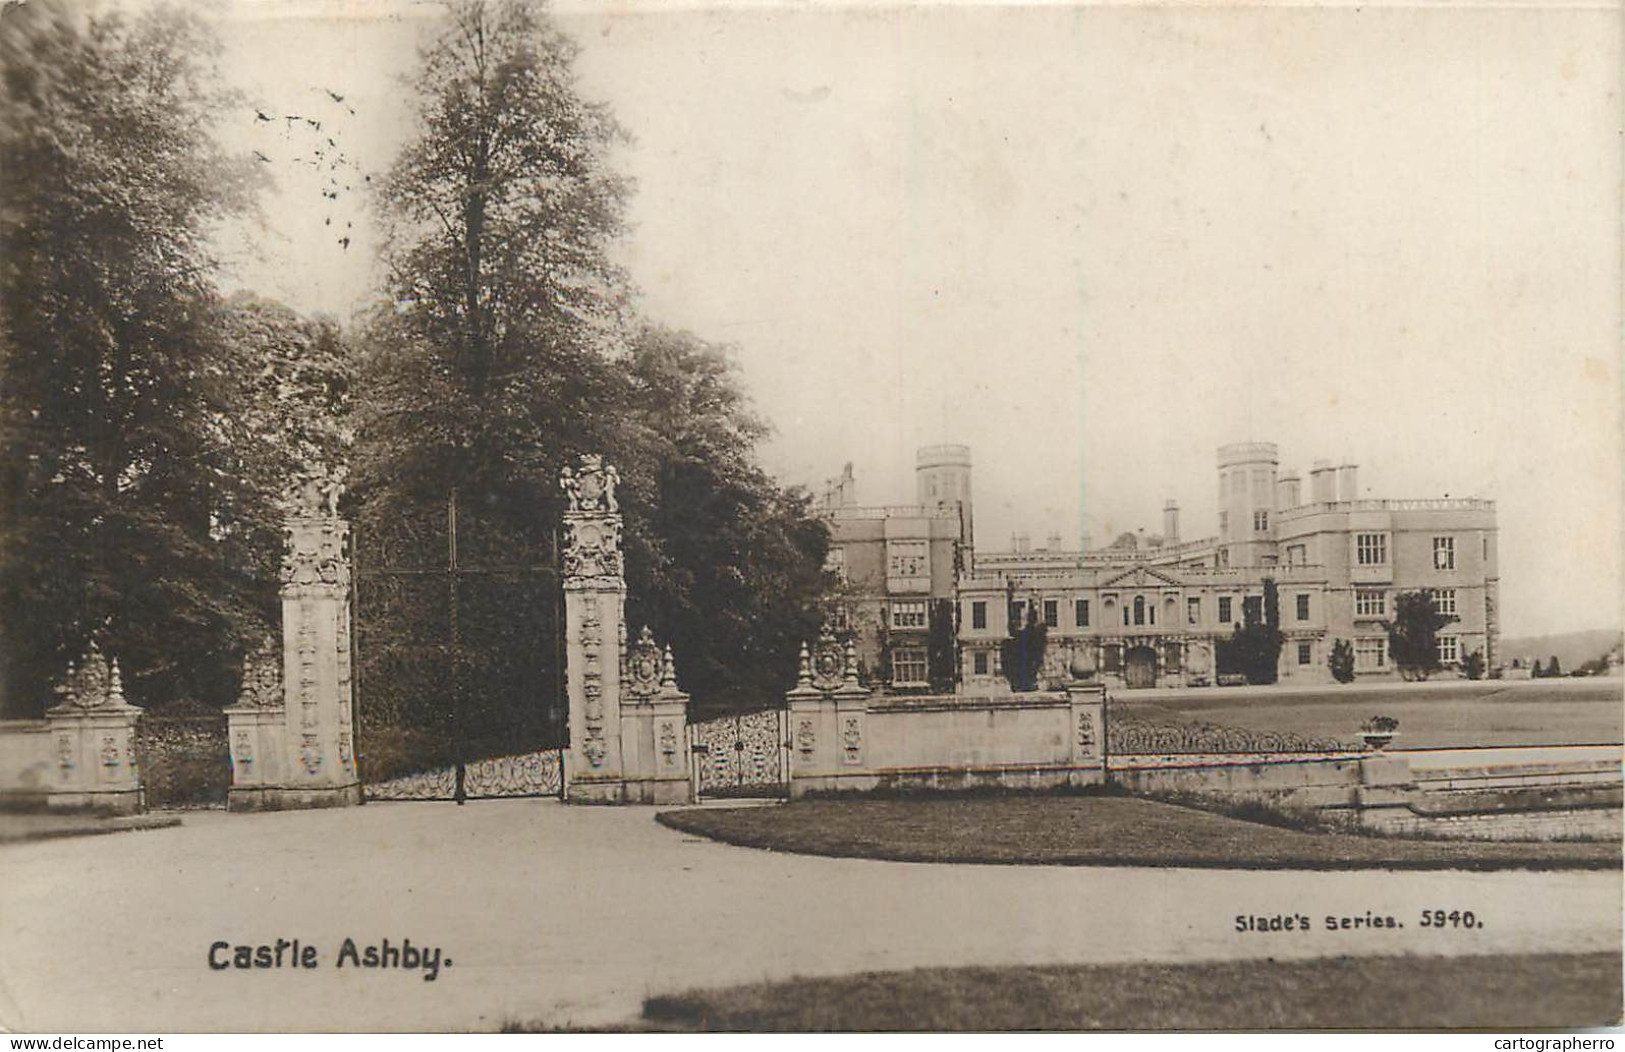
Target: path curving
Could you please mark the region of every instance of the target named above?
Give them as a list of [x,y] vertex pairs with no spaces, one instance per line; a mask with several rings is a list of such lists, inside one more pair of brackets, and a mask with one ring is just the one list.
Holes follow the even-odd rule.
[[[1281,872],[917,864],[793,856],[716,844],[655,825],[652,808],[569,808],[555,802],[397,803],[321,812],[188,815],[180,828],[0,847],[0,1028],[28,1031],[311,1031],[493,1029],[511,1021],[595,1027],[632,1020],[648,994],[769,979],[934,965],[1188,960],[1359,954],[1617,950],[1621,940],[1621,872]],[[413,973],[334,969],[332,962],[344,938],[438,945],[455,962],[432,983]],[[279,937],[315,943],[324,961],[317,970],[214,971],[206,963],[211,942],[271,943]],[[1292,913],[1316,919],[1309,932],[1236,933],[1234,915]],[[1485,928],[1424,933],[1413,919],[1424,908],[1473,909]],[[1323,917],[1368,914],[1397,916],[1407,928],[1324,931]]]

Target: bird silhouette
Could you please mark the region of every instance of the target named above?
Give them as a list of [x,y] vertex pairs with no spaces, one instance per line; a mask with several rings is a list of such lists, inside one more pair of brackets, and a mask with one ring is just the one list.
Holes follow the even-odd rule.
[[255,157],[262,162],[269,163],[271,159],[260,151],[256,149],[253,152]]
[[323,89],[335,102],[342,103],[345,101],[345,97],[329,89]]
[[273,118],[260,110],[256,109],[256,120],[263,122],[269,122],[273,120]]
[[343,250],[347,251],[348,247],[351,242],[350,238],[347,236],[338,240]]

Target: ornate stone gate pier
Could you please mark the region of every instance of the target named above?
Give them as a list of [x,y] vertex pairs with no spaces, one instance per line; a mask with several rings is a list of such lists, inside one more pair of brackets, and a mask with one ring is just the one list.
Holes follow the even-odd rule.
[[627,651],[624,564],[620,546],[622,521],[616,496],[617,472],[598,455],[582,455],[576,468],[564,467],[559,478],[567,506],[564,512],[563,586],[565,597],[565,639],[570,739],[566,762],[566,801],[669,804],[687,802],[691,797],[686,721],[687,696],[678,690],[670,646],[662,650],[645,627],[630,655]]
[[239,703],[226,708],[233,774],[227,806],[234,811],[340,806],[362,802],[354,755],[352,715],[349,604],[348,524],[336,514],[337,491],[321,494],[308,485],[299,511],[288,520],[281,574],[283,628],[279,670],[274,642],[248,660]]

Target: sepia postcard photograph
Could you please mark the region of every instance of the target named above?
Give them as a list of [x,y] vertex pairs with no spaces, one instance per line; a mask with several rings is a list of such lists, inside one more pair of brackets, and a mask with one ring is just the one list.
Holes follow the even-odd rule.
[[165,1049],[214,1035],[1100,1032],[1210,1042],[1224,1032],[1467,1032],[1494,1049],[1612,1048],[1622,1020],[1622,750],[1625,746],[1624,12],[1619,2],[1255,0],[8,0],[0,10],[0,1026],[15,1049]]

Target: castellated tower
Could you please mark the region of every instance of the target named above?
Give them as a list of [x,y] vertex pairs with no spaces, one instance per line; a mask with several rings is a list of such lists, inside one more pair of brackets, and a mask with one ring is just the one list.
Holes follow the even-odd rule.
[[962,544],[973,548],[973,523],[971,485],[971,452],[968,446],[956,444],[927,446],[918,450],[916,472],[918,505],[928,509],[959,505]]
[[1221,557],[1228,559],[1228,565],[1238,567],[1263,565],[1265,555],[1273,555],[1278,465],[1278,447],[1269,441],[1222,445],[1218,450]]

